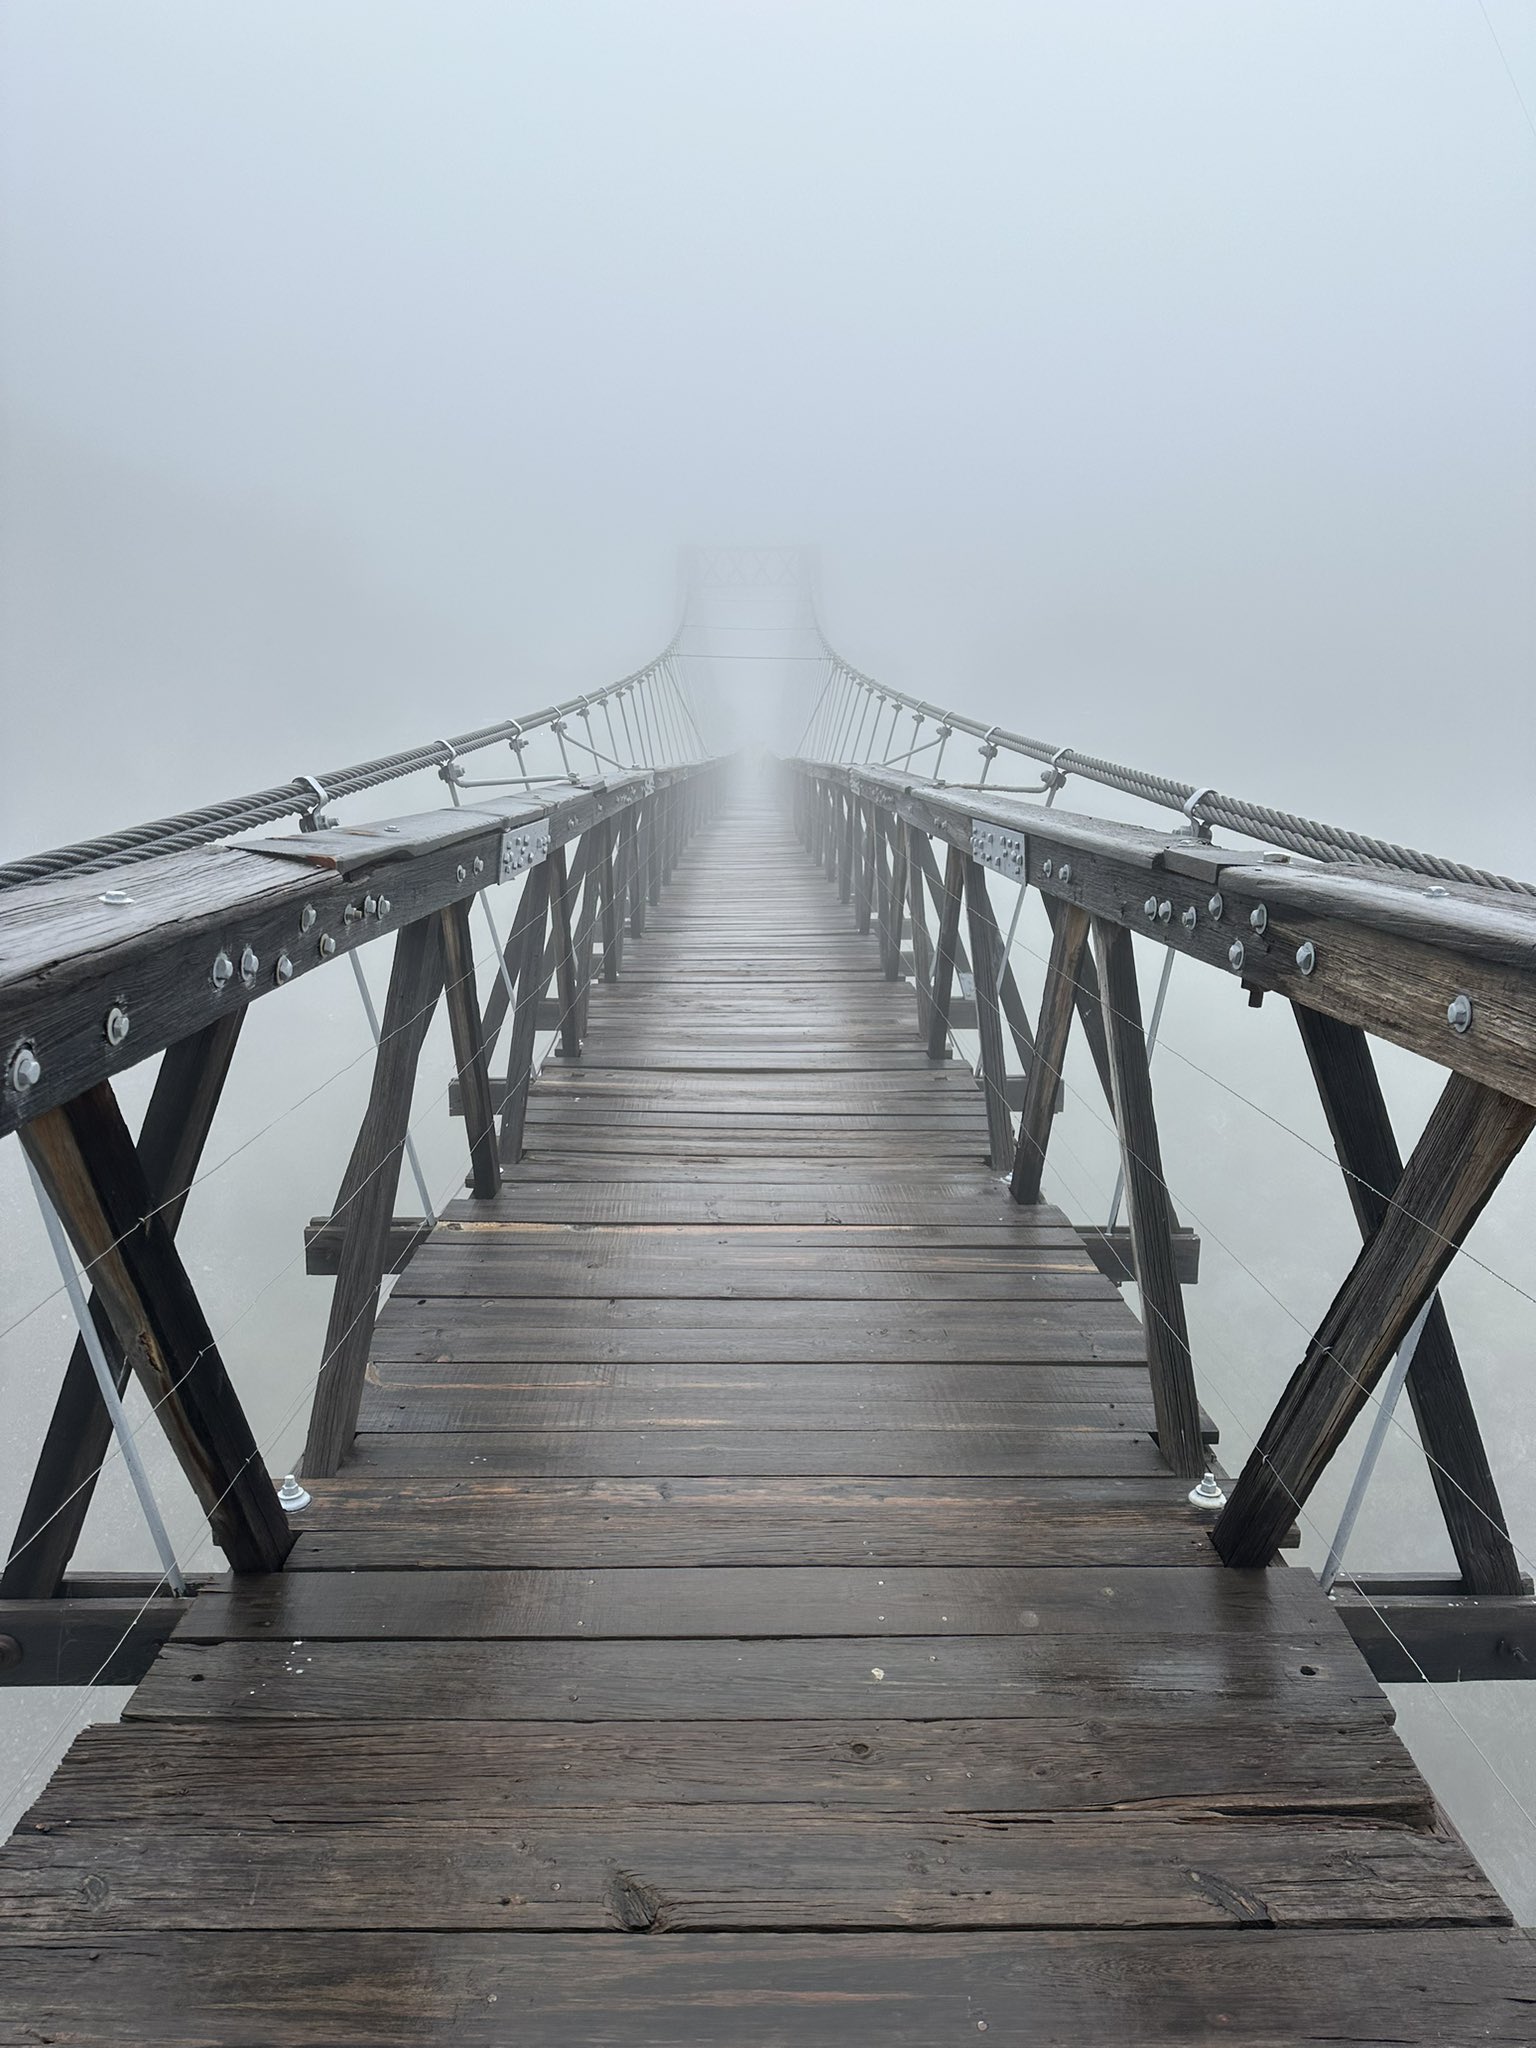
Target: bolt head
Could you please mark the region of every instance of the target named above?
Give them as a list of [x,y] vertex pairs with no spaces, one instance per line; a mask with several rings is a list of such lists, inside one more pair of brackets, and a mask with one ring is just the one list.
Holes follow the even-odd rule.
[[367,895],[364,900],[364,909],[366,914],[370,916],[378,915],[378,898],[374,895]]
[[1447,1007],[1446,1015],[1448,1024],[1458,1035],[1466,1033],[1470,1028],[1473,1016],[1473,1008],[1471,1000],[1465,993],[1458,993]]
[[254,984],[260,965],[259,957],[248,944],[243,950],[240,963],[241,980],[248,986]]
[[1316,950],[1312,941],[1304,941],[1297,949],[1295,957],[1297,967],[1303,975],[1310,975],[1314,970],[1316,963]]
[[107,1013],[104,1024],[105,1035],[108,1043],[114,1048],[120,1046],[128,1037],[130,1030],[130,1020],[127,1010],[120,1005],[113,1005]]
[[14,1053],[9,1066],[7,1078],[12,1089],[22,1094],[35,1086],[41,1077],[42,1068],[33,1049],[24,1044]]
[[280,985],[287,983],[293,977],[294,967],[291,957],[284,952],[279,954],[274,968],[275,980]]
[[215,989],[223,989],[232,978],[234,971],[233,963],[228,954],[221,949],[216,955],[210,971],[210,978]]
[[385,896],[380,896],[378,900],[378,916],[383,919],[391,914],[391,900]]
[[1158,913],[1158,900],[1154,897],[1148,897],[1143,904],[1144,914],[1150,919],[1155,920]]
[[1208,899],[1207,908],[1208,914],[1213,921],[1220,921],[1224,911],[1224,899],[1220,893],[1215,893]]
[[1059,880],[1064,884],[1070,883],[1072,876],[1072,869],[1069,862],[1063,862],[1059,871]]
[[1261,934],[1267,929],[1267,908],[1261,903],[1250,912],[1249,922],[1253,932]]
[[1160,922],[1167,923],[1171,920],[1172,906],[1170,901],[1164,900],[1158,903],[1157,915]]
[[1048,858],[1042,862],[1042,874],[1044,878],[1048,879],[1052,876],[1054,869],[1054,865],[1052,860]]
[[300,923],[301,931],[306,933],[311,930],[316,921],[317,915],[315,908],[312,904],[305,904],[302,909],[300,916]]
[[1194,931],[1198,922],[1198,914],[1193,906],[1188,906],[1181,915],[1181,923],[1187,931]]
[[128,891],[120,888],[113,888],[102,893],[98,900],[105,905],[121,906],[130,904],[133,900]]
[[458,865],[456,870],[457,880],[462,883],[467,879],[468,871],[466,867],[462,863]]
[[319,950],[321,957],[326,958],[332,957],[337,950],[336,940],[330,933],[323,934],[319,942]]
[[485,862],[483,857],[476,855],[473,860],[473,872],[477,875],[483,873],[485,866]]
[[1231,967],[1235,970],[1241,970],[1246,955],[1242,941],[1234,941],[1228,952],[1228,960]]

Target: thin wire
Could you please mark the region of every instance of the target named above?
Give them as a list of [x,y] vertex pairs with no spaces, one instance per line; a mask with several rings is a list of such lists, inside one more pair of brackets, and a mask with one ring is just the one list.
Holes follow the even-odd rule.
[[1513,71],[1502,43],[1495,29],[1484,0],[1478,0],[1479,8],[1489,35],[1497,52],[1528,126],[1536,137],[1536,120]]

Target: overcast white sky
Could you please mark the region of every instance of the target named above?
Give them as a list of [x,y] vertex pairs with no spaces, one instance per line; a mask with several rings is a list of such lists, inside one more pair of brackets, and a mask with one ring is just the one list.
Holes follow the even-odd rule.
[[820,543],[833,630],[852,658],[899,683],[1069,741],[1510,865],[1535,866],[1520,809],[1531,746],[1535,138],[1516,81],[1536,106],[1536,10],[1504,0],[1058,0],[1050,5],[549,0],[549,4],[8,0],[3,23],[4,676],[14,761],[0,843],[14,851],[527,706],[632,666],[670,631],[677,543],[763,539]]

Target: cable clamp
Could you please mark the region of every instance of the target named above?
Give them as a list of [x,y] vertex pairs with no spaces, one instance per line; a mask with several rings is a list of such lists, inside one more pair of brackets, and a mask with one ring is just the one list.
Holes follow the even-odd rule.
[[1218,793],[1214,787],[1207,785],[1194,790],[1181,807],[1184,814],[1189,820],[1195,836],[1204,843],[1209,843],[1211,838],[1211,825],[1200,813],[1198,807],[1203,799]]
[[980,743],[978,750],[983,759],[989,761],[997,756],[999,749],[993,742],[993,736],[998,729],[995,725],[987,730]]
[[464,771],[456,765],[458,760],[458,750],[449,742],[444,739],[437,739],[433,744],[445,750],[445,758],[438,768],[438,774],[445,783],[456,783],[463,780]]
[[296,782],[309,788],[314,794],[315,802],[306,809],[300,808],[300,831],[309,832],[330,828],[332,821],[323,815],[324,806],[331,800],[328,792],[317,779],[306,774],[295,777]]

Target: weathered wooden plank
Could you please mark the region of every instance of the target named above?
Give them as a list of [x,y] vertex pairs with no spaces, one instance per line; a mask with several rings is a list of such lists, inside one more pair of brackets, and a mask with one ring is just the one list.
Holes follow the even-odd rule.
[[956,846],[949,847],[940,903],[940,913],[934,953],[933,977],[930,991],[927,1051],[929,1059],[947,1058],[949,1052],[948,1037],[949,1017],[955,972],[958,936],[966,858]]
[[1230,1725],[1258,1734],[1269,1720],[1319,1722],[1359,1739],[1361,1785],[1393,1712],[1348,1635],[1326,1613],[1309,1626],[1185,1641],[1176,1632],[1144,1633],[1133,1622],[1112,1635],[866,1636],[625,1640],[346,1640],[173,1642],[167,1645],[126,1710],[129,1719],[439,1722],[462,1720],[664,1722],[673,1718],[764,1722],[847,1716],[1070,1721],[1107,1752],[1119,1718],[1161,1718],[1168,1729],[1173,1784],[1191,1750],[1188,1729]]
[[1153,1480],[1029,1480],[1018,1478],[679,1478],[397,1480],[382,1498],[371,1484],[332,1483],[295,1522],[301,1534],[288,1569],[320,1571],[562,1567],[585,1565],[1045,1565],[1072,1564],[1217,1566],[1207,1528],[1173,1482]]
[[32,1596],[0,1600],[0,1687],[29,1686],[71,1687],[132,1685],[142,1678],[189,1603],[186,1599],[162,1595],[147,1599],[142,1595],[133,1598]]
[[1088,918],[1077,906],[1068,905],[1056,920],[1031,1062],[1025,1076],[1024,1097],[1010,1187],[1013,1199],[1022,1206],[1040,1201],[1042,1175],[1059,1092],[1072,1015],[1079,996],[1079,976],[1088,936]]
[[200,1595],[175,1632],[177,1642],[275,1638],[384,1640],[552,1637],[766,1636],[1062,1633],[1112,1637],[1122,1632],[1121,1613],[1133,1608],[1138,1635],[1177,1634],[1191,1640],[1246,1630],[1287,1632],[1330,1613],[1310,1575],[1283,1570],[1218,1572],[1154,1566],[1129,1570],[1062,1568],[714,1568],[276,1574]]
[[1381,1932],[1273,1930],[1254,1943],[1223,1929],[1184,1932],[702,1935],[636,1942],[557,1934],[426,1934],[313,1932],[131,1935],[5,1942],[0,2042],[30,2046],[42,2028],[59,2040],[102,2038],[165,2048],[343,2048],[420,2048],[452,2039],[457,2048],[504,2048],[511,2013],[523,2048],[571,2048],[575,2042],[734,2043],[739,2048],[926,2048],[988,2028],[1003,2040],[1049,2040],[1054,2048],[1102,2048],[1106,2041],[1203,2048],[1290,2048],[1297,2042],[1347,2038],[1357,2048],[1435,2048],[1472,2038],[1496,2048],[1526,2048],[1536,1957],[1526,1936],[1505,1929]]

